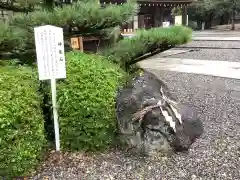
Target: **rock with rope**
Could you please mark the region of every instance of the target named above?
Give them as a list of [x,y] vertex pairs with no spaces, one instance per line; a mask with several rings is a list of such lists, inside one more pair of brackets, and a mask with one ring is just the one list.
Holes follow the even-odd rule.
[[143,73],[135,77],[123,88],[119,89],[116,102],[116,109],[119,132],[122,138],[127,145],[138,152],[151,156],[160,153],[171,153],[175,151],[186,151],[196,139],[200,137],[203,132],[203,126],[193,109],[184,105],[178,103],[177,98],[171,95],[170,91],[166,85],[154,75],[151,73],[146,71],[142,71]]

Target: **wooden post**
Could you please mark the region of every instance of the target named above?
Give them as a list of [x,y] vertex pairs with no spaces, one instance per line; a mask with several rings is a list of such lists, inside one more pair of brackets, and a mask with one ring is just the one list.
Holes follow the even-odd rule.
[[162,17],[163,13],[162,15],[163,11],[162,13],[162,8],[157,6],[155,6],[155,18],[154,16],[155,20],[154,25],[156,27],[161,27],[162,25],[163,19]]
[[164,15],[164,8],[162,7],[160,7],[160,27],[164,26],[163,25]]
[[79,51],[83,52],[83,38],[81,37],[74,37],[72,38],[71,39],[71,47],[76,50],[81,50]]
[[231,30],[235,30],[235,12],[236,11],[232,10],[231,17]]
[[78,37],[75,37],[71,38],[71,47],[74,49],[79,49],[79,45],[80,47],[79,42],[79,38]]
[[134,30],[138,29],[139,26],[138,21],[138,15],[136,16],[134,16],[133,28]]
[[83,37],[79,37],[79,42],[80,48],[79,48],[82,53],[84,51],[83,42]]
[[182,25],[185,26],[187,25],[187,7],[185,4],[182,8]]
[[132,16],[131,20],[127,25],[127,29],[133,29],[133,25],[134,21],[133,22],[133,18]]
[[145,28],[144,19],[144,15],[141,14],[137,16],[140,18],[138,18],[139,26],[140,29]]

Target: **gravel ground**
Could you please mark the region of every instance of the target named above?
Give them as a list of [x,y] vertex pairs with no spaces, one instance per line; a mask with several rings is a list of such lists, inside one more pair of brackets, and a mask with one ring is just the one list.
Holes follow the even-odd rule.
[[154,159],[135,157],[118,150],[114,150],[109,153],[105,153],[92,156],[79,153],[77,154],[65,155],[64,160],[58,165],[54,165],[50,162],[46,162],[46,167],[35,179],[45,179],[42,177],[47,176],[51,179],[63,180],[68,179],[74,180],[81,179],[97,180],[98,179],[134,179],[132,180],[141,179],[158,180],[162,179],[171,180],[212,180],[228,180],[236,180],[240,179],[240,172],[238,168],[240,161],[240,118],[240,81],[223,78],[172,72],[151,70],[168,84],[174,94],[178,95],[180,101],[192,107],[199,112],[200,117],[204,124],[205,132],[201,138],[194,144],[187,154],[183,153],[176,154],[171,157],[158,157]]
[[187,44],[181,45],[178,47],[204,47],[221,48],[240,48],[240,41],[223,41],[225,42],[219,41],[193,41]]
[[[235,62],[240,61],[240,52],[239,54],[240,49],[206,49],[192,48],[192,50],[196,50],[195,51],[184,53],[170,56],[168,57],[175,58],[181,58],[194,59],[207,60],[226,61],[231,61]],[[185,45],[180,46],[181,49],[181,47],[185,47],[184,49],[189,47],[191,50],[191,47],[205,47],[224,48],[240,48],[240,41],[232,41],[234,42],[226,41],[223,42],[219,41],[194,41]],[[175,48],[178,49],[180,48]]]
[[207,60],[224,61],[229,61],[236,62],[240,61],[240,49],[234,50],[220,49],[222,50],[214,49],[200,49],[200,50],[184,53],[176,55],[169,56],[169,57],[174,58],[192,59]]
[[[101,180],[113,179],[120,180],[131,179],[136,180],[140,179],[153,180],[240,180],[240,172],[238,167],[240,162],[240,80],[236,80],[224,78],[174,72],[160,71],[149,69],[160,78],[165,81],[172,91],[173,94],[177,95],[180,101],[190,106],[198,112],[200,118],[203,122],[205,131],[203,135],[198,141],[194,143],[188,153],[179,153],[169,157],[157,157],[153,159],[133,156],[126,152],[120,150],[114,149],[110,152],[92,155],[87,155],[82,153],[62,155],[62,160],[59,164],[53,163],[52,158],[48,158],[39,174],[32,179],[37,180],[43,179],[72,180],[96,180]],[[203,59],[225,60],[232,61],[240,58],[236,51],[220,51],[206,50],[196,52],[176,55],[177,58],[181,57]]]

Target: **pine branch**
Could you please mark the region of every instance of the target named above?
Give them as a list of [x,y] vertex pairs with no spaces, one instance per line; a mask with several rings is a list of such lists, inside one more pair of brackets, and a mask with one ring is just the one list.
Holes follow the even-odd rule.
[[75,34],[80,34],[84,35],[89,34],[107,37],[108,33],[101,30],[116,27],[130,20],[137,12],[138,8],[136,3],[131,1],[120,6],[114,5],[110,5],[102,9],[99,4],[90,2],[86,3],[77,2],[70,5],[65,5],[61,8],[62,7],[56,7],[51,11],[44,9],[40,8],[34,11],[27,14],[21,14],[12,18],[8,25],[0,24],[0,50],[12,51],[16,49],[28,48],[30,45],[28,44],[34,44],[34,36],[33,31],[34,27],[49,24],[63,28],[65,37],[71,36]]
[[33,10],[33,8],[31,6],[27,7],[16,6],[6,3],[0,2],[0,9],[11,11],[18,12],[25,12],[23,13],[32,12]]

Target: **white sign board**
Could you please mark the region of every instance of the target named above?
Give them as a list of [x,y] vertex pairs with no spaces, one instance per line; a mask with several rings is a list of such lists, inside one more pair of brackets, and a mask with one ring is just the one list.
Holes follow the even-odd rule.
[[[179,16],[175,16],[175,25],[182,25],[182,17],[180,14]],[[188,25],[188,16],[187,14],[186,25]]]
[[175,25],[182,25],[182,16],[181,15],[179,16],[175,16]]
[[42,26],[34,28],[35,40],[36,51],[37,55],[37,59],[39,78],[40,80],[55,79],[66,78],[65,58],[64,51],[63,30],[62,28],[57,27],[49,25],[44,25],[46,26]]
[[47,25],[43,26],[42,26],[34,28],[35,43],[36,49],[37,59],[39,78],[41,80],[51,80],[52,102],[53,113],[54,121],[55,138],[56,146],[56,151],[60,151],[60,142],[59,127],[57,107],[56,84],[56,79],[62,78],[66,78],[65,58],[64,51],[63,29],[58,27]]
[[165,21],[164,23],[163,21],[163,27],[165,28],[170,26],[170,22],[169,21]]

